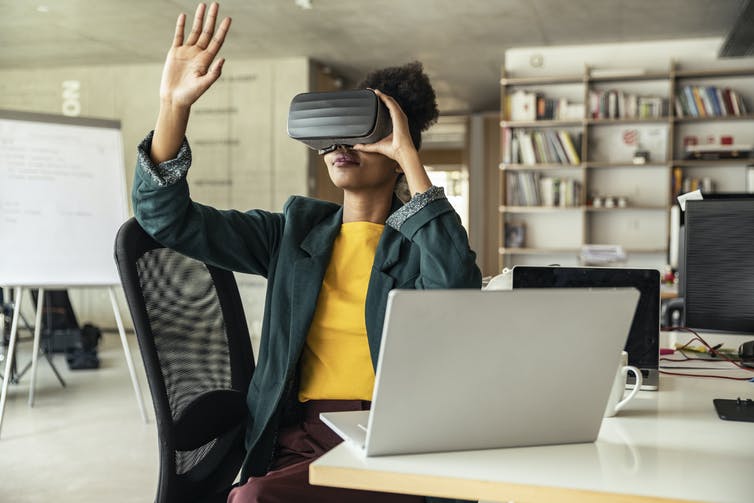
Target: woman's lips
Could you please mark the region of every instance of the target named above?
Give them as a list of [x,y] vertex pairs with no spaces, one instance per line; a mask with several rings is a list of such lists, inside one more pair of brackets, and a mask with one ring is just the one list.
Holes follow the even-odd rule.
[[341,153],[337,155],[333,161],[333,166],[338,167],[343,167],[357,165],[359,164],[357,157],[353,155]]

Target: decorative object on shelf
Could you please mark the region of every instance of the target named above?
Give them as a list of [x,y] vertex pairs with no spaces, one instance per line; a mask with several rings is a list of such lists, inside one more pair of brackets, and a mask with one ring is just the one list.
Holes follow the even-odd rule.
[[636,165],[643,165],[648,163],[650,159],[650,153],[645,150],[637,150],[634,154],[632,159],[632,163]]
[[510,222],[505,225],[505,248],[522,248],[525,246],[526,230],[526,226],[525,222]]
[[536,119],[536,94],[519,90],[510,95],[508,111],[510,111],[508,116],[511,121],[532,121]]
[[639,145],[639,138],[640,132],[636,129],[623,130],[622,137],[625,145],[637,147],[632,158],[632,163],[637,165],[642,164],[646,164],[650,158],[650,152],[647,150],[643,150]]
[[683,171],[681,167],[675,166],[673,169],[671,192],[673,201],[680,195],[694,191],[699,190],[704,193],[710,193],[715,192],[716,186],[711,177],[707,176],[700,177],[694,176],[683,176]]
[[622,196],[609,195],[603,196],[597,195],[592,198],[591,205],[594,208],[624,208],[628,207],[628,197],[620,195]]
[[587,131],[589,142],[588,160],[614,163],[624,163],[628,165],[637,164],[634,160],[636,152],[647,152],[644,164],[648,164],[651,160],[663,162],[667,156],[668,134],[668,126],[654,123],[626,127],[602,126],[597,131],[594,127]]

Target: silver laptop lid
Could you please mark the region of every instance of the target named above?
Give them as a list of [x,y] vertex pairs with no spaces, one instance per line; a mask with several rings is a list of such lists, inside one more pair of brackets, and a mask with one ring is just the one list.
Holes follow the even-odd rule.
[[623,349],[639,295],[635,289],[595,290],[569,289],[522,289],[513,291],[449,290],[393,290],[389,295],[366,443],[366,455],[396,454],[586,442],[596,440],[620,353]]

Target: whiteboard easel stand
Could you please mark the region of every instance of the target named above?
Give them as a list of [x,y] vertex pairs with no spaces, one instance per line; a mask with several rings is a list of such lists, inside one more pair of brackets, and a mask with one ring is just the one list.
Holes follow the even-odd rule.
[[[15,347],[17,336],[18,321],[20,316],[20,306],[24,287],[16,286],[14,290],[14,310],[11,325],[10,338],[0,401],[0,433],[2,430],[2,426],[9,382],[9,378],[15,352]],[[113,286],[108,286],[108,293],[118,329],[127,365],[141,415],[144,422],[149,423],[146,411],[126,336],[124,327],[118,306]],[[43,308],[44,288],[39,287],[35,323],[30,387],[29,396],[29,406],[33,408],[37,365],[41,333],[41,320]]]

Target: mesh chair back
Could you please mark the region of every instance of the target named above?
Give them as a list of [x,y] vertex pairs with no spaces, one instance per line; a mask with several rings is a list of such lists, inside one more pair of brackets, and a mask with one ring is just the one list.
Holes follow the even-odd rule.
[[245,454],[243,439],[246,421],[245,397],[254,367],[252,350],[238,290],[232,273],[205,264],[163,247],[149,237],[132,218],[123,225],[116,239],[116,259],[134,324],[154,404],[160,448],[160,473],[157,502],[206,501],[216,494],[220,502],[235,478]]

